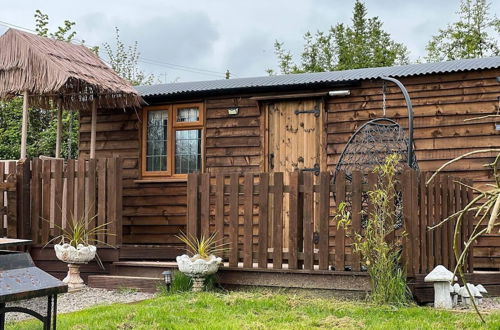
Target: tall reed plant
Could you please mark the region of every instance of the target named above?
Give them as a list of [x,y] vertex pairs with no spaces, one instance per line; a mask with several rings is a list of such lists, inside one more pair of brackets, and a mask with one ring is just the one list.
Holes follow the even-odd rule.
[[[374,190],[368,192],[369,201],[373,206],[373,210],[368,216],[366,227],[362,232],[352,232],[354,252],[360,254],[362,262],[370,276],[372,290],[370,296],[371,301],[377,304],[404,305],[408,304],[411,296],[406,281],[406,273],[401,264],[402,240],[404,233],[400,236],[392,235],[396,226],[396,209],[394,205],[397,195],[396,187],[397,183],[396,175],[400,168],[401,155],[393,154],[387,157],[384,164],[377,166],[373,171],[378,174],[378,181]],[[335,219],[339,225],[350,231],[351,217],[347,203],[340,203]]]

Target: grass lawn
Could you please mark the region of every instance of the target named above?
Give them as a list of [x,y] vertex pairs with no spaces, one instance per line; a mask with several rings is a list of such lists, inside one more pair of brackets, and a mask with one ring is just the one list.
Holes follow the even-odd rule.
[[[334,328],[349,329],[466,329],[470,328],[487,329],[500,329],[500,311],[486,315],[487,324],[483,326],[472,312],[437,311],[427,307],[417,307],[397,308],[385,306],[374,306],[367,303],[326,298],[310,297],[304,295],[272,291],[242,291],[225,293],[204,293],[198,294],[186,293],[164,296],[134,304],[119,304],[104,306],[99,306],[73,313],[61,314],[58,318],[58,329],[240,329],[261,329],[265,328],[286,329]],[[41,328],[41,324],[34,321],[27,321],[8,325],[6,329],[34,329]]]

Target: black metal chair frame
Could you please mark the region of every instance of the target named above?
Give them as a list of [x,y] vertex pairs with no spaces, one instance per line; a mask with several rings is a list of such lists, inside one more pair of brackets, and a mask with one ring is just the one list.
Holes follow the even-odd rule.
[[5,317],[6,313],[11,312],[23,313],[28,314],[43,322],[43,330],[49,330],[51,329],[56,330],[57,320],[57,294],[52,294],[47,296],[47,311],[45,316],[33,310],[23,307],[16,306],[6,307],[6,303],[0,303],[0,330],[5,330]]

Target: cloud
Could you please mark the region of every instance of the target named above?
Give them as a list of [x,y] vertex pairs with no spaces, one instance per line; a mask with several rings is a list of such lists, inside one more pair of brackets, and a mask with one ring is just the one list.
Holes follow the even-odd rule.
[[[94,13],[83,16],[79,19],[79,24],[89,37],[99,44],[109,43],[113,49],[115,45],[115,26],[120,29],[120,39],[127,45],[132,45],[137,41],[142,60],[141,66],[148,71],[159,72],[170,71],[171,66],[159,63],[153,65],[150,60],[194,67],[201,65],[208,67],[211,63],[206,59],[213,56],[215,45],[220,38],[220,34],[214,22],[206,13],[198,11],[178,11],[169,13],[163,16],[146,17],[142,20],[136,21],[130,21],[123,17],[109,17],[101,13]],[[100,56],[107,57],[103,50]],[[171,73],[171,80],[175,79]]]

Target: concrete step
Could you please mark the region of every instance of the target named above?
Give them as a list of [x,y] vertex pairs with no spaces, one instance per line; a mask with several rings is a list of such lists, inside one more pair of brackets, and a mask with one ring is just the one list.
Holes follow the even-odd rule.
[[167,270],[171,270],[172,271],[177,269],[177,262],[148,261],[119,261],[113,263],[112,268],[112,275],[124,276],[147,277],[154,277],[163,278],[162,273]]
[[141,291],[148,292],[156,292],[159,286],[163,285],[163,278],[157,277],[146,277],[128,276],[106,275],[89,275],[88,278],[88,286],[93,288],[116,289],[137,289]]

